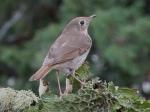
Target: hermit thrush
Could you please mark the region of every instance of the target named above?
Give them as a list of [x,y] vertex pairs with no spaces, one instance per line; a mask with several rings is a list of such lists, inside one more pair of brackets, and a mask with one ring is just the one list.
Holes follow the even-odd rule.
[[90,21],[96,16],[94,15],[87,17],[77,17],[73,19],[68,23],[64,29],[61,34],[52,45],[49,50],[40,69],[33,75],[31,76],[30,81],[43,79],[48,73],[50,71],[53,69],[56,69],[57,71],[57,78],[60,94],[61,94],[60,84],[59,79],[59,72],[63,72],[68,75],[73,75],[74,77],[75,78],[80,81],[79,79],[74,76],[75,71],[82,65],[86,58],[89,52],[92,45],[92,41],[91,38],[88,33],[88,27],[90,23]]

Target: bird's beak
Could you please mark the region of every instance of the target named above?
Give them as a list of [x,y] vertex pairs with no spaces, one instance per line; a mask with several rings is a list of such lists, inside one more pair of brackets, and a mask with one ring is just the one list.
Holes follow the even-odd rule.
[[89,21],[91,21],[94,17],[95,19],[96,15],[92,15],[88,17]]
[[89,17],[94,18],[96,17],[96,15],[92,15]]

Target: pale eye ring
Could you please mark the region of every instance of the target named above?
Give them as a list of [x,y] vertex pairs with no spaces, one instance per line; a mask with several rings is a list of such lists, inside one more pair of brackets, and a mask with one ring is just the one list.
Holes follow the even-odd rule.
[[83,19],[81,22],[80,20],[80,25],[85,25],[83,24],[85,23]]

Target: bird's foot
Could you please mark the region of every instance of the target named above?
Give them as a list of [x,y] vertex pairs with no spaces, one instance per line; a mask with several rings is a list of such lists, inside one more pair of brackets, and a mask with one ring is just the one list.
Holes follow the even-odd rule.
[[62,91],[61,93],[59,93],[60,96],[64,96],[63,95]]
[[82,81],[80,82],[82,86],[85,86],[86,83]]
[[66,96],[70,93],[72,93],[73,87],[71,80],[68,78],[66,78],[66,88],[64,92],[64,96]]
[[58,94],[60,95],[60,99],[65,95],[62,93]]
[[79,79],[74,75],[72,75],[79,83],[80,81],[80,83],[83,87],[85,84],[85,82],[84,82]]

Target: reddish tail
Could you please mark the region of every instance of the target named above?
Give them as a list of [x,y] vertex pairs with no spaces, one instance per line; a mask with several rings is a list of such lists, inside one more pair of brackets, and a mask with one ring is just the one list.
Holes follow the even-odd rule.
[[42,66],[37,72],[30,77],[29,81],[33,81],[42,79],[43,78],[47,75],[51,68],[50,66]]

